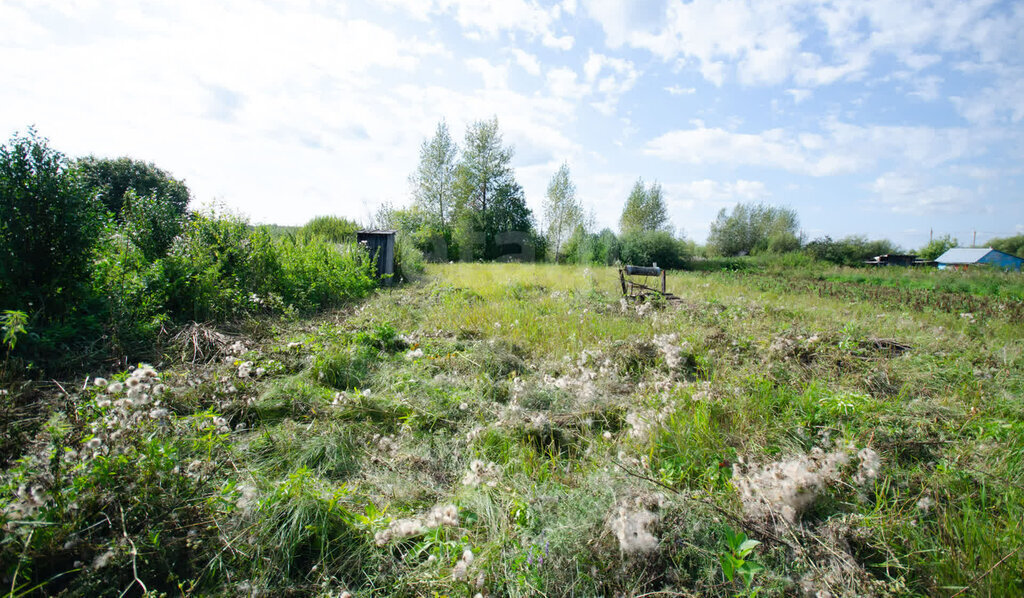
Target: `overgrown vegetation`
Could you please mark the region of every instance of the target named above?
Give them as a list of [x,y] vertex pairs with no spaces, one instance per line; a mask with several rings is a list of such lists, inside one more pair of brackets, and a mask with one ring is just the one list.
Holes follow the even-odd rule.
[[[761,272],[671,273],[667,283],[682,303],[666,305],[621,302],[614,268],[501,264],[431,266],[428,279],[313,318],[278,323],[272,332],[195,329],[164,356],[160,370],[142,365],[97,380],[100,371],[54,383],[6,386],[3,426],[22,441],[3,444],[0,508],[2,576],[14,595],[116,595],[148,591],[188,595],[519,596],[669,595],[1002,596],[1024,593],[1021,553],[1023,332],[1020,319],[999,311],[1017,300],[1006,292],[956,295],[990,300],[991,313],[949,311],[929,305],[875,299],[871,280],[845,280],[859,295],[832,295]],[[36,401],[38,426],[27,434],[13,411]],[[914,272],[914,284],[942,284],[946,272]],[[819,270],[819,282],[829,277],[865,270]],[[1011,288],[1017,279],[1003,275],[990,282]]]
[[[27,135],[14,137],[0,149],[0,308],[26,314],[22,341],[8,348],[4,376],[58,374],[104,363],[155,358],[175,327],[188,321],[235,322],[260,314],[298,314],[338,306],[365,296],[375,285],[369,256],[355,246],[355,224],[338,218],[318,218],[295,233],[275,241],[265,229],[249,226],[243,217],[212,209],[202,212],[188,212],[188,187],[155,166],[126,158],[113,160],[90,157],[71,162],[31,129]],[[423,268],[417,255],[400,251],[400,275],[411,276]]]

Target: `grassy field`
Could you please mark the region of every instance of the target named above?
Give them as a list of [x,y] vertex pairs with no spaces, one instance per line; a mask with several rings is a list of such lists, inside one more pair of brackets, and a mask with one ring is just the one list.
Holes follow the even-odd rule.
[[1019,276],[976,294],[943,278],[927,291],[927,273],[914,273],[912,283],[780,276],[751,273],[673,273],[667,284],[681,302],[636,304],[621,302],[615,269],[540,265],[456,264],[431,267],[423,281],[375,294],[354,308],[303,321],[249,323],[218,332],[201,326],[182,331],[163,363],[96,379],[12,385],[5,391],[0,568],[8,595],[112,595],[166,592],[170,595],[475,596],[1008,596],[1024,594],[1024,328],[1019,317]]

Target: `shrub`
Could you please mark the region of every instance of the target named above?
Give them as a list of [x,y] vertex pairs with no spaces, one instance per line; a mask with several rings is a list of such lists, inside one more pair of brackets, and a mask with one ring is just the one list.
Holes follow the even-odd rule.
[[180,216],[185,214],[190,198],[190,192],[183,182],[175,179],[155,165],[126,157],[111,159],[90,156],[78,159],[75,163],[75,169],[84,183],[97,194],[104,205],[116,216],[123,219],[123,207],[127,203],[129,190],[138,197],[150,197],[159,198],[160,202],[166,204],[167,209]]
[[737,204],[730,215],[723,207],[711,227],[708,242],[708,248],[718,255],[725,256],[764,253],[777,253],[798,249],[800,245],[799,230],[799,220],[795,211],[789,208],[769,206],[762,204]]
[[46,320],[66,315],[87,292],[88,266],[91,249],[97,241],[102,224],[101,209],[95,197],[67,167],[67,161],[63,154],[48,147],[47,141],[31,129],[26,136],[14,135],[7,145],[0,146],[0,306],[32,312]]
[[115,349],[122,353],[155,336],[167,319],[165,311],[167,283],[162,260],[150,261],[145,254],[132,240],[127,228],[112,222],[107,225],[96,248],[92,269],[92,291],[95,297],[100,300],[103,318]]
[[186,226],[184,231],[174,242],[165,261],[165,271],[167,282],[168,309],[171,314],[196,320],[221,320],[257,311],[264,305],[272,306],[276,282],[282,273],[276,249],[268,234],[262,229],[250,229],[241,217],[210,212],[196,217]]
[[861,265],[867,260],[879,255],[894,253],[899,253],[900,249],[888,240],[877,240],[871,241],[862,236],[849,236],[834,242],[830,237],[826,236],[813,240],[805,246],[805,251],[815,259],[848,266]]
[[607,228],[596,234],[587,233],[581,225],[574,232],[567,242],[564,249],[566,262],[587,265],[591,264],[610,265],[620,259],[620,243],[614,232]]
[[165,256],[176,237],[180,234],[184,227],[186,216],[178,210],[176,205],[164,197],[157,195],[140,196],[130,189],[125,193],[122,214],[125,233],[134,245],[139,248],[146,260],[153,261]]
[[356,233],[361,227],[356,223],[347,219],[334,216],[320,216],[314,218],[300,228],[295,238],[308,241],[316,238],[323,239],[335,243],[355,242],[356,238]]
[[1019,257],[1024,256],[1024,235],[1017,235],[1012,237],[1000,238],[994,238],[989,241],[989,246],[993,248]]
[[619,245],[620,258],[623,263],[635,265],[646,266],[657,263],[660,268],[675,269],[683,267],[686,263],[685,245],[666,232],[660,231],[653,232],[641,232],[627,233],[620,238]]
[[395,253],[395,279],[400,281],[406,278],[406,280],[423,273],[425,268],[425,258],[423,253],[417,246],[412,237],[400,233],[396,236]]
[[951,235],[946,235],[932,240],[926,245],[918,251],[918,256],[923,260],[934,260],[950,249],[958,246],[958,240],[949,236]]
[[307,243],[284,240],[278,247],[280,262],[280,276],[276,283],[285,302],[303,310],[335,306],[366,295],[375,286],[373,265],[364,252],[358,250],[354,243],[337,245],[320,238],[314,238]]

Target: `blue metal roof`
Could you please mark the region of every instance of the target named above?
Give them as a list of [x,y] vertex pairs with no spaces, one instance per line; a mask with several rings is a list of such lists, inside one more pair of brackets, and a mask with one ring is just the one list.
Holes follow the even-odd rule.
[[973,264],[988,264],[995,267],[1020,271],[1024,265],[1024,259],[990,248],[952,248],[936,259],[940,269],[944,269],[948,266],[965,266]]

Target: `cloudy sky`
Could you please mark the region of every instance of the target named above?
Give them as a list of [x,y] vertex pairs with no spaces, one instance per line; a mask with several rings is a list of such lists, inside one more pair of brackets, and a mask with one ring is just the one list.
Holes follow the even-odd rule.
[[930,229],[968,242],[1024,232],[1024,2],[881,0],[788,1],[679,0],[379,0],[362,3],[306,0],[59,0],[0,0],[0,134],[5,138],[32,125],[67,155],[129,156],[153,162],[188,183],[198,202],[218,201],[260,223],[299,224],[318,214],[335,214],[365,221],[380,202],[409,203],[408,175],[416,165],[420,144],[444,118],[460,141],[469,122],[497,115],[531,206],[538,211],[548,181],[561,162],[568,161],[583,203],[594,210],[599,225],[615,227],[628,191],[638,177],[662,183],[675,227],[701,243],[717,210],[747,200],[796,208],[807,236],[860,234],[889,238],[911,249],[927,241]]

